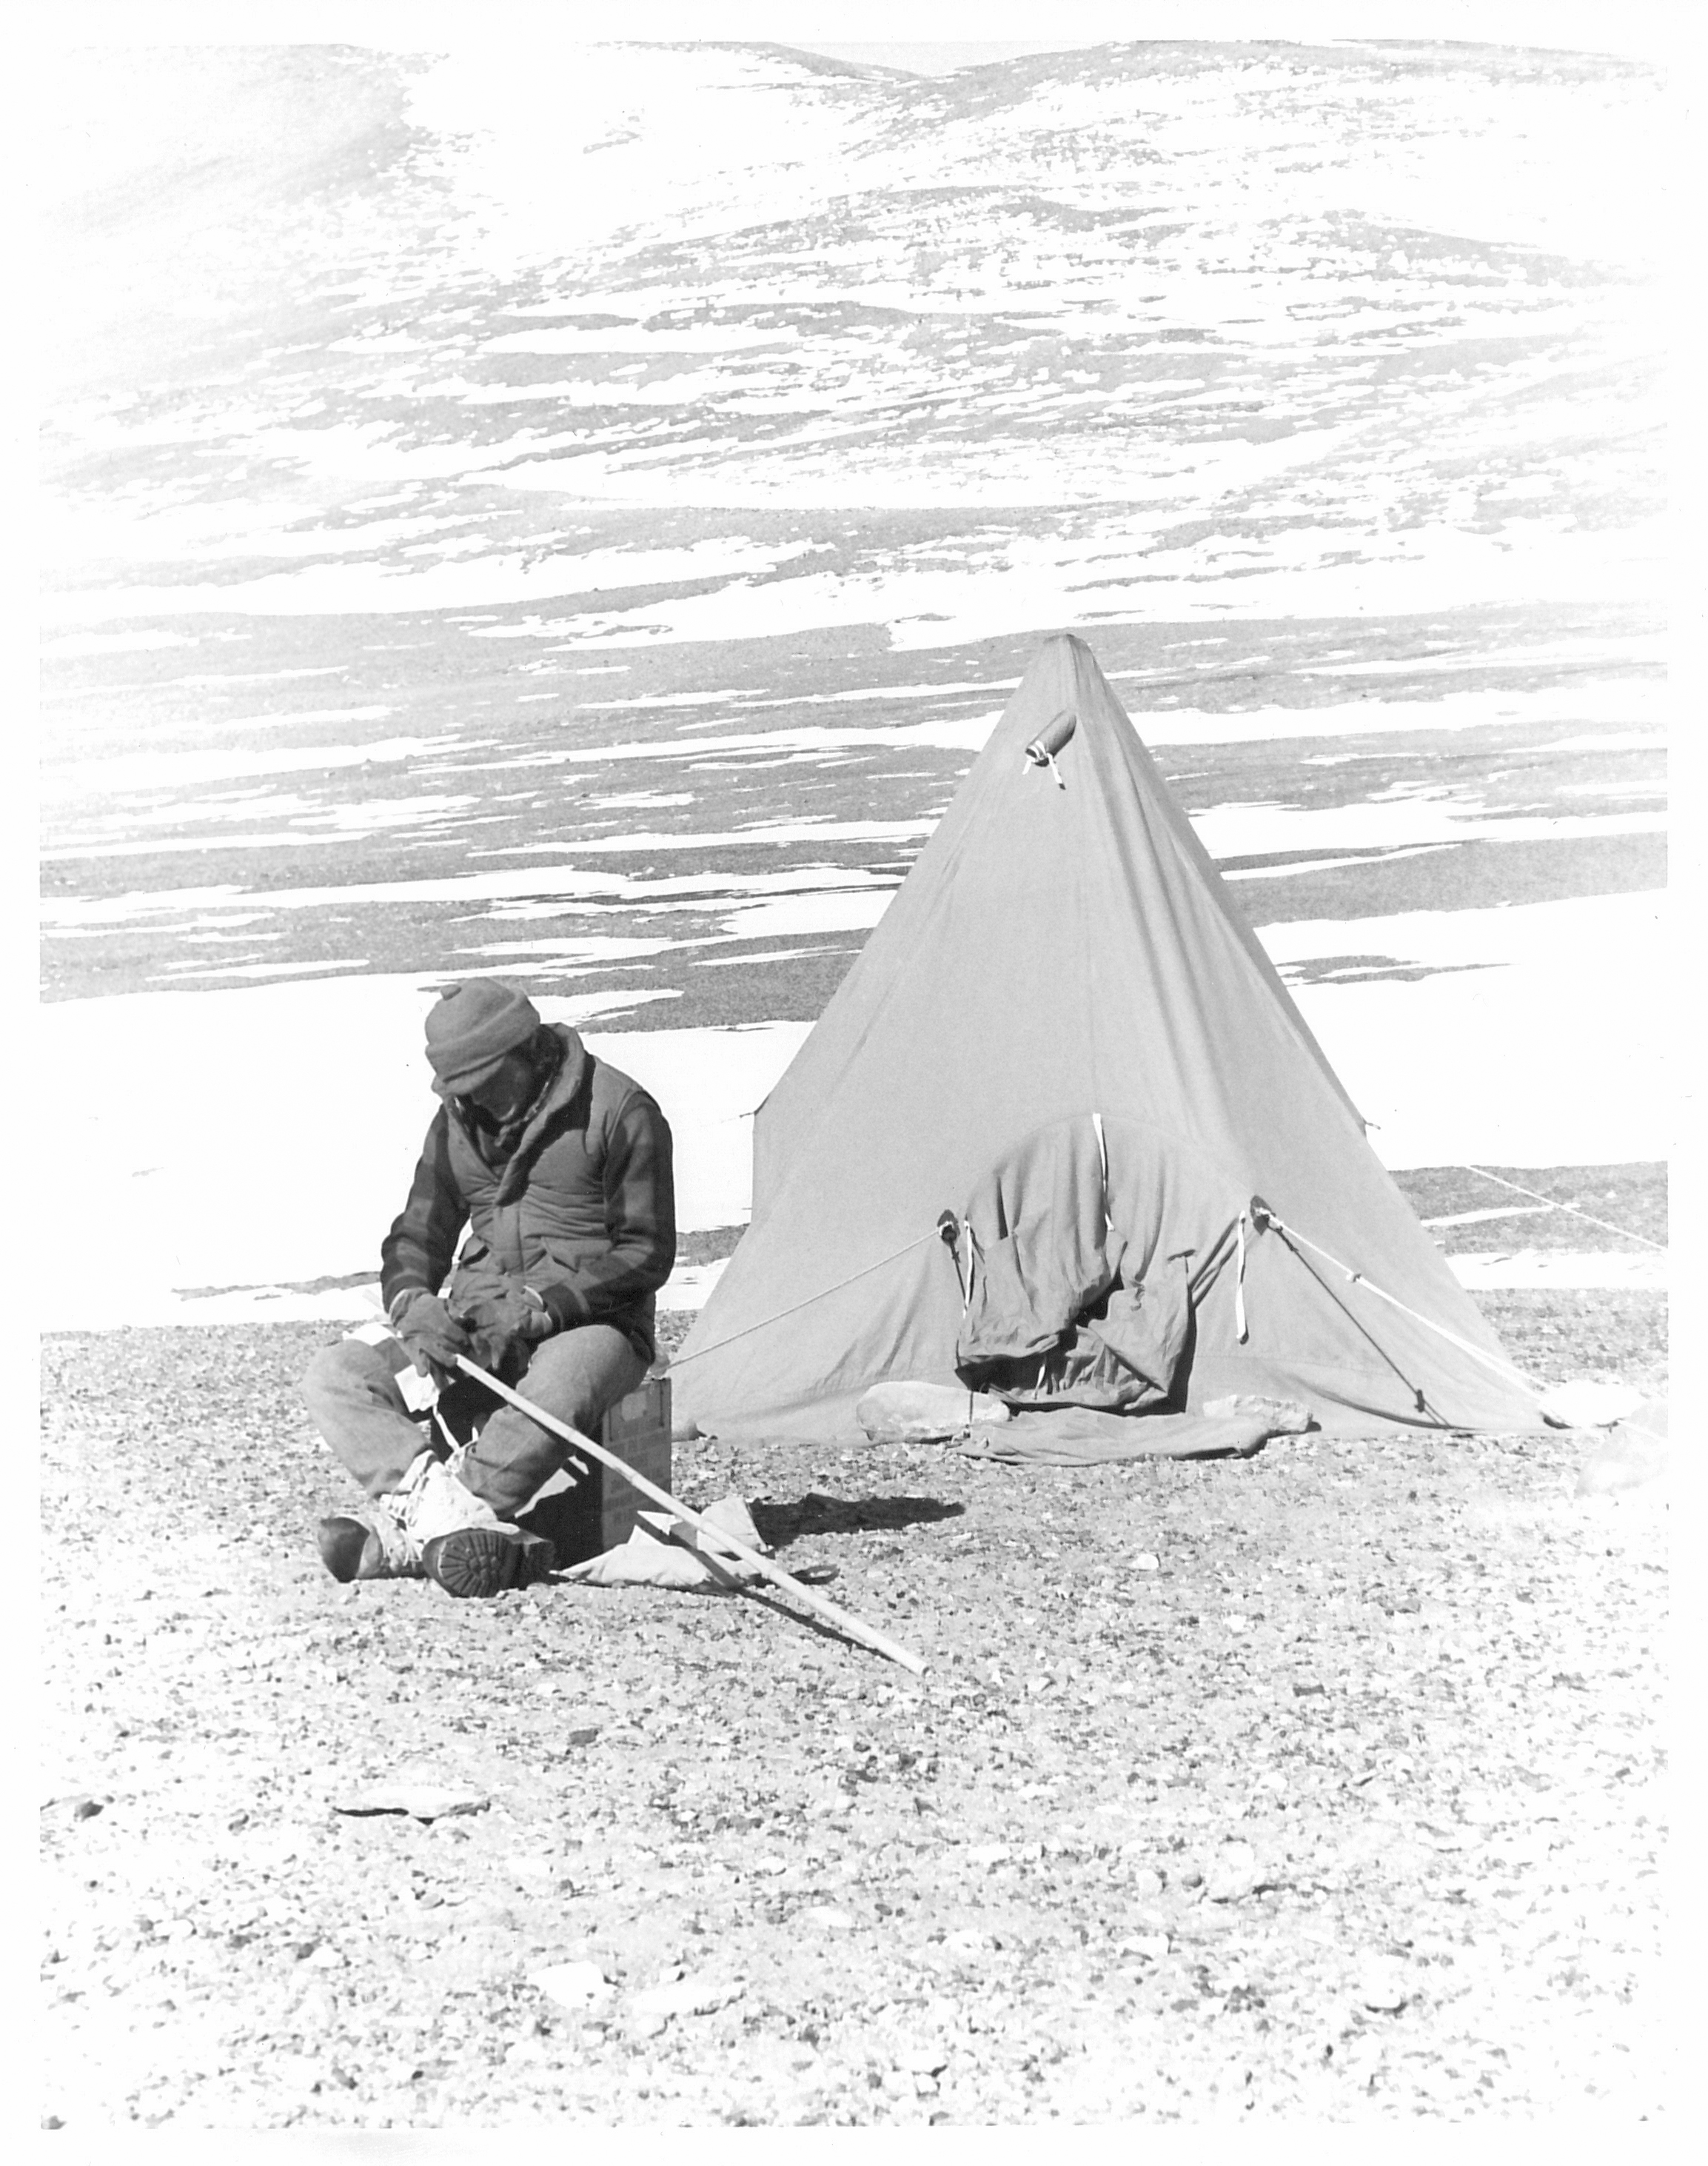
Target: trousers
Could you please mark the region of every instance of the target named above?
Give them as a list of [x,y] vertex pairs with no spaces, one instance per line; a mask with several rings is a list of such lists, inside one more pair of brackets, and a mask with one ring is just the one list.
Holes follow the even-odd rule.
[[[396,1340],[377,1345],[347,1338],[320,1350],[309,1366],[300,1387],[308,1413],[332,1451],[372,1498],[396,1489],[409,1466],[431,1441],[430,1434],[407,1409],[397,1379],[409,1359]],[[594,1436],[604,1414],[642,1381],[648,1366],[622,1331],[594,1323],[563,1331],[535,1346],[517,1388],[558,1419]],[[513,1518],[570,1456],[572,1447],[514,1408],[473,1386],[479,1413],[491,1405],[460,1466],[461,1480],[501,1518]]]

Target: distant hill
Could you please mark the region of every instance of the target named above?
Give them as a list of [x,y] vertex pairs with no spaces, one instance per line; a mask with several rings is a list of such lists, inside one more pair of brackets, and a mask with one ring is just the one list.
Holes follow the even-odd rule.
[[[49,438],[69,578],[109,579],[130,545],[102,529],[116,499],[137,515],[201,503],[220,529],[216,577],[272,550],[245,506],[286,496],[305,522],[289,554],[300,565],[318,520],[337,521],[336,561],[348,561],[367,495],[421,489],[440,515],[478,486],[493,544],[559,547],[559,499],[729,506],[1131,505],[1189,549],[1194,514],[1242,520],[1251,564],[1274,563],[1280,534],[1341,526],[1349,547],[1421,521],[1474,531],[1622,528],[1658,501],[1650,405],[1658,77],[1616,60],[1458,45],[1109,45],[913,79],[775,48],[708,44],[591,47],[530,69],[326,46],[103,50],[74,57],[50,89],[53,380],[62,394]],[[149,578],[204,575],[202,547],[160,540]]]

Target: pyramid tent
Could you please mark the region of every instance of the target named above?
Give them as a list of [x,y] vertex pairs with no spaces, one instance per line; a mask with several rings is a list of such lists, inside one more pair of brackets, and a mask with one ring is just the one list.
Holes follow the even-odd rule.
[[884,1379],[954,1382],[965,1292],[957,1254],[938,1234],[942,1212],[996,1212],[988,1239],[1017,1219],[1068,1247],[1089,1211],[1122,1233],[1129,1262],[1153,1275],[1179,1258],[1190,1281],[1191,1341],[1182,1396],[1189,1411],[1231,1391],[1303,1400],[1326,1430],[1369,1435],[1402,1426],[1508,1431],[1537,1427],[1536,1412],[1488,1328],[1373,1152],[1356,1111],[1083,642],[1066,634],[1046,641],[907,879],[791,1065],[755,1117],[752,1222],[672,1366],[677,1410],[726,1434],[777,1426],[805,1436],[856,1435],[851,1409],[863,1390]]

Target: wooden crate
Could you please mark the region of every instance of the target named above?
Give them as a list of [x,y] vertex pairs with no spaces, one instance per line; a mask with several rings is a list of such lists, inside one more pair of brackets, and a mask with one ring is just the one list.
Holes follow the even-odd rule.
[[[656,1508],[649,1498],[602,1462],[590,1461],[584,1474],[577,1465],[547,1481],[518,1519],[518,1524],[552,1541],[559,1566],[578,1562],[627,1541],[639,1508]],[[661,1487],[670,1488],[672,1477],[670,1380],[667,1376],[651,1376],[604,1415],[598,1440]]]

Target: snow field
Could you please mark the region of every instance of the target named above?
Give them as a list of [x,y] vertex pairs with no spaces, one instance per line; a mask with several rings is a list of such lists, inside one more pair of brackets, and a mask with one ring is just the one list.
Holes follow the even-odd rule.
[[[403,1197],[434,1103],[420,1046],[422,1022],[443,976],[379,975],[126,996],[53,1004],[41,1010],[42,1058],[61,1082],[64,1132],[76,1140],[60,1158],[45,1228],[44,1329],[347,1313],[348,1292],[280,1298],[224,1292],[214,1313],[185,1292],[258,1288],[366,1273]],[[1280,925],[1262,936],[1284,975],[1315,959],[1374,956],[1432,970],[1421,980],[1306,983],[1294,995],[1390,1165],[1612,1163],[1665,1157],[1674,1140],[1666,1071],[1668,996],[1659,897],[1637,894],[1477,911]],[[742,1028],[600,1030],[601,1014],[633,1011],[635,995],[619,991],[575,998],[540,996],[542,1014],[586,1028],[590,1044],[658,1096],[677,1134],[679,1221],[684,1230],[740,1223],[750,1208],[751,1116],[804,1040],[808,1024],[771,1022]],[[124,1270],[90,1269],[90,1228]]]

